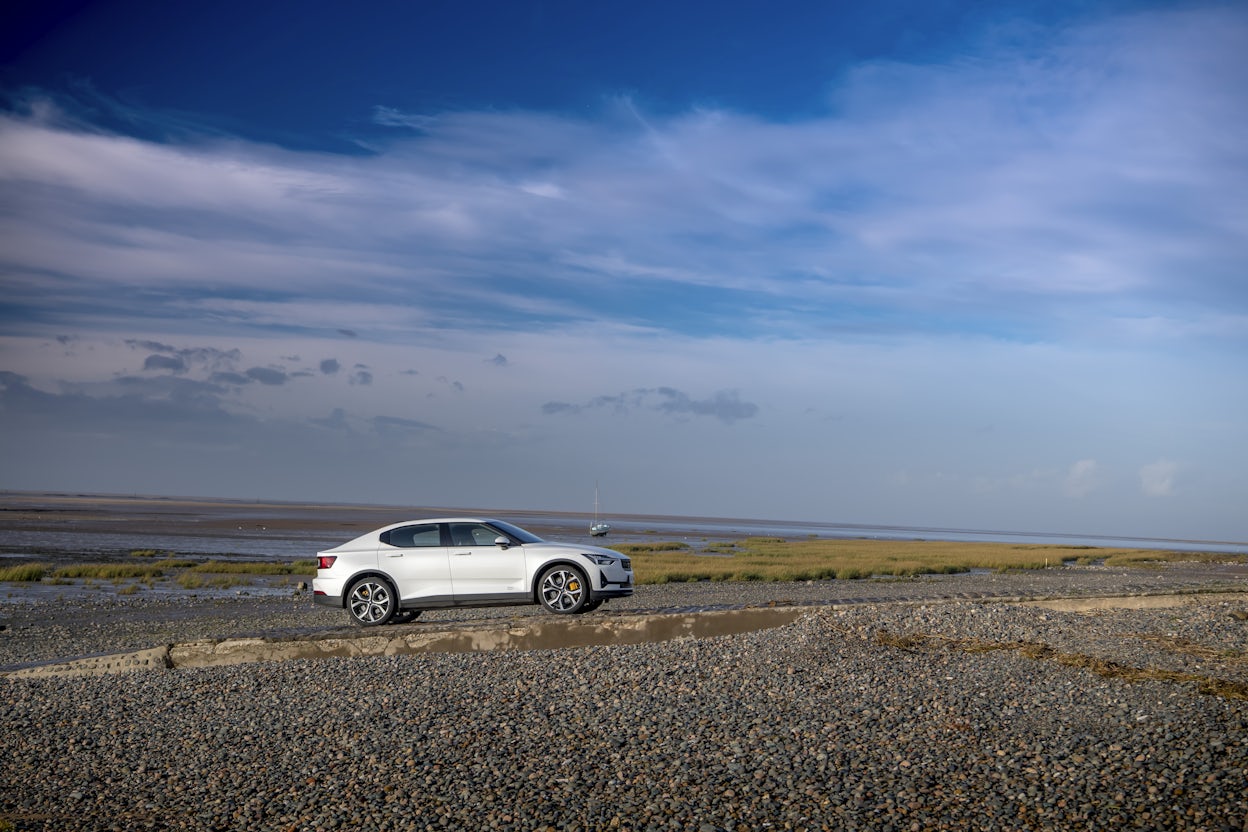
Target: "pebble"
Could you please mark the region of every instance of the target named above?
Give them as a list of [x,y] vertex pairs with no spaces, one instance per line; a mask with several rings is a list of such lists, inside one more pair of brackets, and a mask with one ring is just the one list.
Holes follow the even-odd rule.
[[[1204,693],[1191,681],[1125,681],[1017,647],[1042,643],[1058,653],[1248,684],[1248,623],[1234,616],[1246,603],[1213,601],[1166,609],[1065,613],[976,598],[1033,594],[1037,583],[1095,595],[1108,585],[1189,586],[1180,572],[1148,574],[1053,570],[1051,574],[953,576],[904,582],[817,582],[810,584],[710,584],[645,587],[617,610],[782,602],[811,604],[799,621],[771,630],[706,639],[560,650],[333,659],[76,678],[6,680],[0,713],[0,822],[16,830],[701,830],[1181,829],[1242,831],[1248,821],[1248,700]],[[261,601],[250,617],[238,604],[171,616],[152,606],[98,607],[98,633],[42,649],[129,644],[145,626],[163,635],[309,625],[307,598]],[[6,641],[53,631],[33,610],[7,610]],[[429,616],[528,615],[533,608],[437,613]],[[56,627],[86,622],[92,610],[74,609]],[[7,644],[4,660],[39,651]],[[829,600],[863,602],[833,609]],[[1223,588],[1245,590],[1242,577]],[[324,611],[333,626],[343,615]]]

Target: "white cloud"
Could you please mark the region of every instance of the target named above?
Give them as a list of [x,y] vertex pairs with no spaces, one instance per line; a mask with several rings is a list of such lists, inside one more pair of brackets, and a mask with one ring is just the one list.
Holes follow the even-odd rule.
[[1162,459],[1155,462],[1142,466],[1139,471],[1141,491],[1148,497],[1170,497],[1175,495],[1176,491],[1175,479],[1179,469],[1178,465],[1172,461]]
[[1093,459],[1082,459],[1072,464],[1066,476],[1064,487],[1064,493],[1068,496],[1074,498],[1083,498],[1092,492],[1098,485],[1099,474],[1097,461]]

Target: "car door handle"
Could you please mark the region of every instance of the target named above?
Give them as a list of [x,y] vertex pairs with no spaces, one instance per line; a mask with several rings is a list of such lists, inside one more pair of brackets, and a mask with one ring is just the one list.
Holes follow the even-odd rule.
[[457,552],[451,553],[455,556],[459,557],[464,556],[468,556],[472,554],[472,551],[460,551],[462,552]]

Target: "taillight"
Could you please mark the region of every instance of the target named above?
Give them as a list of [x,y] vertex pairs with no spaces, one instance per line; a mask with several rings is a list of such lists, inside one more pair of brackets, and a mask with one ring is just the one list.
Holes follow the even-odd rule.
[[319,555],[318,557],[317,566],[318,570],[331,568],[336,560],[338,556],[333,556]]

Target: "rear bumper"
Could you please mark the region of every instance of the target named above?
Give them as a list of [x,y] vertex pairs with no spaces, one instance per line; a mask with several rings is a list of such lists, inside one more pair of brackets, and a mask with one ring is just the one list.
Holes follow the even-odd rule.
[[314,591],[313,598],[314,603],[318,605],[342,609],[344,604],[342,596],[329,595],[322,591]]

